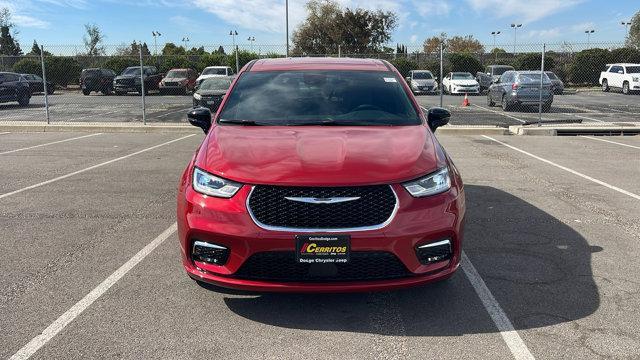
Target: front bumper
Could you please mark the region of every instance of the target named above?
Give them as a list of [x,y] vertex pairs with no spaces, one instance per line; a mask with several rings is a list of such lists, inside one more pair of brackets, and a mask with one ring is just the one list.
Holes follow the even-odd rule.
[[[413,198],[399,185],[392,185],[400,203],[394,219],[383,229],[345,233],[351,236],[351,252],[384,252],[394,255],[406,269],[406,276],[389,279],[343,281],[338,278],[328,280],[301,282],[247,279],[238,277],[237,273],[253,254],[271,252],[295,252],[295,231],[271,231],[260,228],[253,222],[246,208],[246,200],[253,186],[245,185],[230,200],[203,196],[193,191],[190,185],[190,174],[185,174],[180,186],[178,198],[178,228],[183,266],[189,276],[197,280],[224,287],[255,291],[284,292],[346,292],[383,290],[404,288],[449,278],[459,266],[463,233],[464,213],[464,192],[456,187],[442,194],[426,198]],[[192,261],[191,250],[195,240],[211,242],[231,249],[225,265],[216,265]],[[439,241],[446,238],[451,240],[452,254],[450,259],[423,265],[416,255],[416,246]]]
[[477,94],[481,91],[479,86],[471,87],[458,87],[452,86],[451,90],[451,94],[468,94],[470,93]]

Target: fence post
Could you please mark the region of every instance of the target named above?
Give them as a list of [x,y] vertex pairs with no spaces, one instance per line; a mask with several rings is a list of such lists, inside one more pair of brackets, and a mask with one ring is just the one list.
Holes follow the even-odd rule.
[[141,45],[139,48],[140,71],[141,79],[140,77],[141,82],[141,86],[142,106],[142,113],[143,125],[146,125],[146,114],[145,93],[145,85],[143,69],[142,47]]
[[338,45],[338,58],[342,57],[341,56],[341,45]]
[[440,77],[439,81],[440,93],[440,107],[443,107],[443,85],[442,81],[444,76],[443,71],[443,50],[444,44],[445,43],[441,42],[440,47]]
[[43,85],[45,104],[46,119],[48,126],[50,123],[49,107],[48,102],[48,91],[47,86],[46,73],[44,59],[44,47],[45,46],[41,45],[40,50],[40,55],[42,71]]
[[544,68],[544,64],[546,48],[546,44],[547,43],[543,44],[543,48],[541,56],[541,71],[539,95],[539,117],[538,126],[541,126],[542,120],[542,92],[543,84]]

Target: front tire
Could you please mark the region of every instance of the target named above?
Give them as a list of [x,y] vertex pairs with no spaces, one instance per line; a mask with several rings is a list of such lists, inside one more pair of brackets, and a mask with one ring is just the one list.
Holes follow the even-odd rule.
[[83,95],[87,96],[89,95],[91,91],[87,90],[88,89],[83,89],[82,91]]
[[604,92],[608,92],[610,89],[608,85],[608,83],[607,79],[603,79],[602,84],[602,91]]
[[487,104],[490,108],[491,107],[495,106],[495,102],[491,99],[491,97],[489,93],[487,93]]
[[628,95],[630,92],[629,84],[626,80],[623,84],[622,90],[623,94]]
[[505,96],[503,95],[501,103],[502,110],[507,112],[512,110],[512,106],[508,104],[508,103]]

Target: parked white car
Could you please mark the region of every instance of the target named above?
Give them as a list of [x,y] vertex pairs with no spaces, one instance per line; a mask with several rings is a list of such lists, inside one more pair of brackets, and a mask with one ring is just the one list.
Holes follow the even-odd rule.
[[215,77],[220,77],[231,76],[235,74],[232,68],[227,66],[209,66],[204,69],[200,75],[196,80],[196,86],[199,86],[201,82],[205,79]]
[[442,83],[444,91],[450,94],[473,93],[478,94],[480,90],[479,89],[479,84],[475,78],[471,73],[465,72],[450,72],[443,78]]
[[640,91],[640,64],[620,63],[616,64],[607,64],[605,71],[601,72],[599,82],[602,87],[602,91],[606,92],[613,88],[617,89],[621,89],[624,94],[629,94],[633,91]]

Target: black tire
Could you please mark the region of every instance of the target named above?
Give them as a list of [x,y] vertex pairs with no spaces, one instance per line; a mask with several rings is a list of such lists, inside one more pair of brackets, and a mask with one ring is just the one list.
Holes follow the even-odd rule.
[[55,90],[55,89],[52,85],[51,87],[47,87],[47,94],[49,95],[53,95]]
[[103,89],[102,90],[103,95],[111,95],[112,93],[112,89],[111,87],[107,87]]
[[608,85],[608,83],[607,79],[603,79],[602,84],[602,91],[604,92],[608,92],[610,89]]
[[551,110],[551,104],[543,104],[542,108],[542,112],[547,113]]
[[512,106],[508,104],[508,102],[506,100],[504,95],[503,95],[501,103],[501,108],[502,106],[503,111],[510,111],[512,110]]
[[116,90],[114,91],[115,95],[121,96],[126,94],[127,93],[120,91]]
[[91,92],[90,90],[84,89],[82,91],[83,95],[88,96]]
[[23,94],[18,100],[18,104],[21,106],[25,107],[29,105],[30,99],[30,95],[28,94]]
[[452,93],[451,86],[450,84],[448,88],[448,94],[450,95],[454,95]]
[[495,106],[495,102],[491,99],[491,97],[489,93],[487,93],[487,104],[490,108],[491,107]]
[[622,90],[623,94],[628,95],[630,94],[630,91],[629,84],[626,80],[623,84]]

